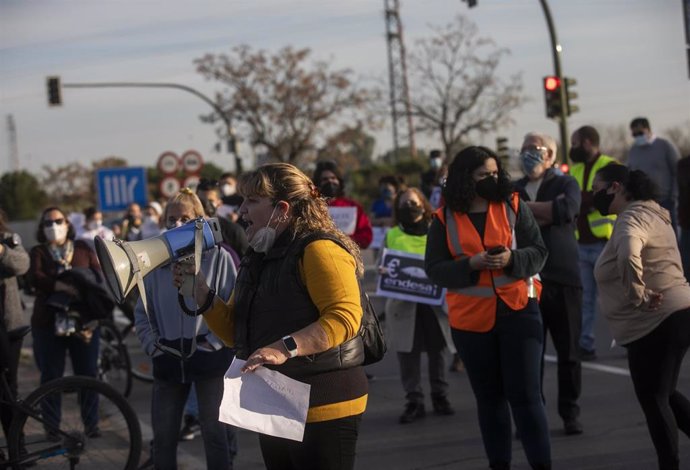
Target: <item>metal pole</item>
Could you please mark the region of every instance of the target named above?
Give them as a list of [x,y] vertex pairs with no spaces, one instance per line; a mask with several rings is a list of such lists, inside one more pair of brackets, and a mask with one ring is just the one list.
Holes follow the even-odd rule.
[[540,0],[541,5],[545,16],[549,32],[552,50],[554,66],[554,72],[560,81],[560,91],[561,107],[559,119],[559,125],[561,145],[561,155],[563,163],[567,163],[567,154],[569,147],[569,137],[567,127],[567,106],[565,86],[565,80],[562,73],[560,59],[561,46],[558,42],[554,24],[551,15],[547,0]]
[[[173,88],[185,91],[194,95],[201,99],[212,107],[224,122],[226,126],[228,139],[233,135],[233,130],[231,124],[231,119],[222,108],[221,108],[212,100],[200,92],[188,86],[172,83],[149,83],[127,82],[98,82],[94,83],[63,83],[62,88],[112,88],[116,87],[121,88]],[[230,152],[234,153],[236,172],[238,174],[242,173],[242,163],[236,151],[236,144],[233,149],[229,149]],[[232,139],[234,143],[234,137]]]

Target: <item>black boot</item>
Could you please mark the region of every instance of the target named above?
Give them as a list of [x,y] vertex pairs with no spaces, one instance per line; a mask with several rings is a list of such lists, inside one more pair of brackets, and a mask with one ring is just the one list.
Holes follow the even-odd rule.
[[432,396],[432,403],[435,414],[440,415],[444,415],[446,416],[455,414],[455,412],[445,395],[442,396]]
[[404,413],[400,416],[399,421],[402,424],[407,424],[412,422],[425,416],[425,411],[424,404],[420,402],[413,401],[409,401],[406,405]]

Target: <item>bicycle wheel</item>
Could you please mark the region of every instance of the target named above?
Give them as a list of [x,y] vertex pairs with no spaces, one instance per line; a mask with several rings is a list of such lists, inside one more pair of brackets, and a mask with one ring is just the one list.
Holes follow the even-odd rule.
[[100,347],[98,363],[98,371],[99,379],[111,385],[120,393],[126,397],[130,396],[132,384],[132,376],[130,360],[127,348],[122,341],[120,334],[117,330],[114,325],[108,322],[101,322],[99,327],[100,331]]
[[74,376],[56,379],[41,386],[24,400],[24,409],[18,409],[10,429],[9,438],[9,450],[11,461],[22,460],[15,468],[24,468],[29,465],[48,469],[58,468],[111,469],[136,469],[140,458],[142,442],[140,425],[135,413],[125,398],[107,384],[90,377]]
[[129,355],[131,367],[130,368],[132,376],[137,379],[144,382],[149,383],[153,383],[153,364],[150,356],[145,353],[141,346],[141,344],[133,331],[132,326],[127,326],[122,333],[123,342],[127,348]]

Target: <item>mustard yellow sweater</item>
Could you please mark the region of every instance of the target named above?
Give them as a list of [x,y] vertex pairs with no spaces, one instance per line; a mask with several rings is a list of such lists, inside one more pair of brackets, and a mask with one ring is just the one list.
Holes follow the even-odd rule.
[[[356,268],[355,261],[352,256],[331,240],[318,240],[307,245],[299,265],[300,275],[314,304],[320,313],[319,322],[327,334],[329,341],[329,348],[340,344],[355,336],[359,330],[362,314],[359,287],[355,273]],[[213,306],[204,316],[209,328],[230,347],[234,346],[234,301],[235,297],[233,293],[227,303],[216,301]],[[363,413],[366,407],[367,395],[348,401],[324,405],[310,408],[306,422],[314,422],[331,420]]]

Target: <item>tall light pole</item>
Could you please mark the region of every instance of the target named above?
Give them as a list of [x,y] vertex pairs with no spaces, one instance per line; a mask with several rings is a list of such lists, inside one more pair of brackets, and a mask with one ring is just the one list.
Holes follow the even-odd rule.
[[[554,23],[550,11],[547,0],[539,0],[545,16],[549,33],[554,65],[554,72],[560,83],[565,84],[567,80],[563,76],[561,67],[560,54],[562,49],[560,43],[558,42]],[[569,104],[565,86],[560,86],[560,112],[557,118],[559,125],[560,136],[562,151],[563,161],[567,162],[567,153],[569,145],[569,137],[567,127],[568,108]],[[461,0],[467,3],[470,8],[476,6],[478,0]]]

